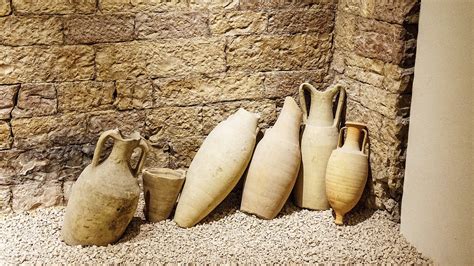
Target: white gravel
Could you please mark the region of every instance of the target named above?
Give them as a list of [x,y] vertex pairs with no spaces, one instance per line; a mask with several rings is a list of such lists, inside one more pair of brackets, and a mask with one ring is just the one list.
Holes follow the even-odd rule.
[[168,220],[153,224],[143,221],[142,204],[138,209],[136,216],[119,242],[105,247],[71,247],[60,241],[60,231],[64,213],[64,207],[58,207],[8,215],[0,219],[0,264],[37,263],[156,263],[179,262],[218,263],[328,263],[409,263],[424,264],[433,262],[421,254],[399,234],[399,224],[390,221],[383,211],[372,212],[368,210],[361,211],[348,215],[349,225],[336,227],[330,210],[321,212],[298,209],[291,204],[287,204],[282,214],[272,221],[262,220],[238,211],[239,194],[233,192],[205,221],[190,229],[179,228],[173,221]]

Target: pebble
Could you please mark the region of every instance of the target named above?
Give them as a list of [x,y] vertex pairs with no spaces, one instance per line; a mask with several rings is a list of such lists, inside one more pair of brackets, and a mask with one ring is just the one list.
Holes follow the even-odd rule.
[[314,211],[299,209],[289,202],[284,208],[281,214],[273,220],[262,220],[254,216],[238,211],[240,196],[239,192],[233,192],[222,204],[201,223],[190,229],[179,228],[171,219],[153,224],[146,222],[143,215],[143,198],[141,201],[134,219],[120,240],[116,243],[103,247],[91,246],[87,247],[69,246],[60,240],[60,231],[65,209],[60,207],[10,214],[0,219],[0,265],[25,263],[56,264],[151,263],[188,263],[253,264],[296,263],[300,264],[327,263],[338,263],[363,264],[368,263],[419,264],[433,264],[431,260],[420,253],[406,241],[399,231],[399,224],[390,220],[389,215],[383,211],[361,210],[348,214],[346,226],[335,226],[331,211]]

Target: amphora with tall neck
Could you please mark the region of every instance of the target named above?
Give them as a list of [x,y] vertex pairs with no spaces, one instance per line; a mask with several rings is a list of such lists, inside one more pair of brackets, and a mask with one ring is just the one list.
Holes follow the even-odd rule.
[[[296,204],[300,207],[318,210],[324,210],[329,209],[329,205],[326,194],[326,188],[325,179],[327,163],[332,151],[336,148],[338,137],[338,131],[341,119],[343,105],[345,98],[345,89],[340,85],[336,85],[323,92],[316,90],[316,88],[307,83],[302,83],[299,90],[300,101],[303,112],[303,116],[304,130],[301,142],[302,164],[298,178],[295,187],[294,193]],[[309,92],[310,98],[310,109],[308,114],[305,96],[305,91]],[[333,112],[333,104],[334,98],[339,94],[335,115]]]
[[[137,207],[140,193],[137,177],[142,167],[149,148],[147,141],[141,137],[138,132],[133,133],[129,138],[124,138],[118,129],[103,132],[98,141],[91,164],[86,167],[72,187],[71,194],[66,209],[62,230],[62,238],[68,245],[90,245],[105,246],[118,240],[124,232],[134,215]],[[105,143],[109,138],[114,140],[114,145],[110,154],[103,162],[99,161]],[[136,148],[141,149],[141,153],[136,167],[131,164],[131,156]]]

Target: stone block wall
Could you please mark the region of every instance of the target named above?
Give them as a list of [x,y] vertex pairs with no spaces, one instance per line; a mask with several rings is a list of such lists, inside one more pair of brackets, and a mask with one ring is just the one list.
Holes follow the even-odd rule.
[[367,122],[370,139],[370,174],[365,195],[366,202],[369,207],[389,210],[394,220],[399,220],[401,199],[403,188],[410,108],[411,90],[413,75],[417,32],[417,28],[420,0],[383,1],[369,0],[340,0],[338,3],[334,33],[334,53],[331,67],[331,71],[335,82],[344,84],[347,89],[348,97],[346,119]]
[[285,96],[296,96],[300,82],[309,82],[321,89],[334,82],[345,84],[348,92],[346,119],[368,122],[371,144],[371,174],[364,200],[370,207],[387,209],[397,218],[401,198],[416,37],[418,0],[383,1],[369,0],[215,0],[140,0],[136,1],[126,0],[0,0],[0,212],[18,211],[63,204],[67,199],[68,191],[82,169],[90,162],[96,141],[101,131],[117,127],[127,134],[136,129],[152,143],[154,149],[145,164],[157,167],[186,168],[205,137],[216,124],[241,107],[261,113],[260,127],[265,129],[275,121]]
[[260,127],[265,128],[273,123],[285,96],[296,94],[300,82],[309,81],[323,89],[330,81],[329,69],[332,56],[333,33],[336,9],[336,0],[274,1],[234,0],[141,0],[137,1],[123,0],[0,0],[0,212],[18,211],[63,204],[67,199],[68,191],[82,169],[90,162],[96,141],[101,131],[118,127],[126,133],[137,130],[153,144],[153,151],[146,165],[160,167],[187,167],[204,138],[216,124],[240,107],[262,113]]

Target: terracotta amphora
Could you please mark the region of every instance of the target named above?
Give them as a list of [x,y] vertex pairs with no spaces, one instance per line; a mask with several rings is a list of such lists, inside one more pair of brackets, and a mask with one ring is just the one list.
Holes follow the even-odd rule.
[[144,211],[146,219],[151,222],[156,222],[167,219],[170,215],[177,201],[178,196],[182,188],[185,178],[185,171],[180,169],[176,170],[165,168],[153,168],[149,169],[144,169],[143,174],[143,186],[145,202],[145,207]]
[[274,219],[280,211],[290,195],[296,180],[300,166],[301,158],[299,142],[299,134],[302,115],[301,111],[292,97],[286,97],[283,108],[274,126],[266,131],[264,136],[257,146],[250,164],[243,191],[243,195],[240,209],[245,212],[253,214],[265,219]]
[[[329,202],[335,213],[335,223],[339,225],[343,224],[344,215],[352,209],[358,202],[363,192],[366,182],[368,174],[368,158],[367,139],[368,135],[364,124],[353,122],[347,122],[345,127],[340,130],[339,139],[337,149],[333,151],[328,162],[326,173],[326,191]],[[342,148],[341,146],[345,130],[347,130],[347,135]],[[362,145],[360,145],[360,141],[362,132],[363,136]]]
[[[332,151],[336,148],[338,136],[338,132],[345,95],[345,90],[342,86],[338,85],[329,88],[325,91],[321,92],[308,83],[302,83],[299,90],[300,101],[303,112],[303,117],[304,129],[301,142],[302,164],[298,178],[295,187],[294,193],[296,205],[303,208],[318,210],[324,210],[329,209],[329,205],[326,194],[325,177],[327,162]],[[305,97],[305,91],[309,91],[311,98],[310,109],[310,113],[308,114]],[[335,115],[333,113],[333,100],[339,92],[339,98]]]
[[[62,238],[68,245],[90,245],[105,246],[118,240],[135,214],[139,198],[140,190],[136,176],[137,177],[142,167],[149,148],[147,141],[140,137],[138,132],[133,133],[129,138],[124,138],[118,129],[103,132],[98,140],[91,164],[86,167],[72,187],[70,197],[66,209],[62,231]],[[110,138],[114,140],[114,145],[110,154],[103,162],[99,161],[105,142]],[[134,168],[130,161],[131,155],[137,147],[141,152],[138,162]]]
[[191,227],[200,221],[210,213],[231,191],[236,185],[243,174],[250,160],[255,146],[257,129],[258,115],[247,111],[243,109],[239,109],[236,113],[232,115],[226,120],[218,124],[207,137],[193,159],[188,170],[186,180],[181,195],[179,199],[174,218],[175,222],[182,227]]

